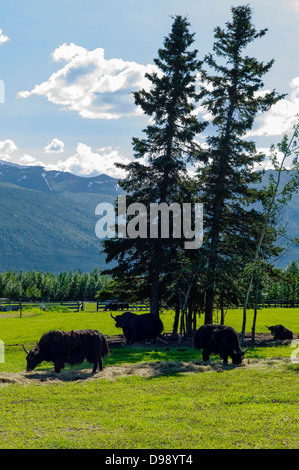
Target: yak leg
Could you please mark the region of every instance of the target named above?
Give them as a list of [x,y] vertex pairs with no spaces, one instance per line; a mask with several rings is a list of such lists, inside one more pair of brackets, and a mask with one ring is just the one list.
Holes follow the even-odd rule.
[[223,363],[226,364],[228,363],[228,353],[226,351],[220,350],[219,353],[220,357],[223,359]]
[[103,363],[101,355],[99,358],[99,371],[103,370]]
[[210,352],[207,350],[203,349],[202,356],[203,354],[203,360],[204,362],[209,361]]
[[98,362],[97,359],[94,363],[93,370],[92,369],[92,374],[95,374],[97,369]]
[[55,372],[56,373],[60,373],[60,370],[64,368],[64,363],[61,361],[58,360],[54,362]]
[[226,354],[222,356],[223,362],[224,364],[228,364],[228,354]]

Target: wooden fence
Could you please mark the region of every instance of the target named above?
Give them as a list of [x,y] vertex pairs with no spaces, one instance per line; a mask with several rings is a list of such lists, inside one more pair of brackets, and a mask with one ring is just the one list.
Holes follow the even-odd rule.
[[[46,310],[49,308],[63,306],[75,312],[84,311],[87,304],[94,304],[97,312],[103,312],[110,301],[105,302],[93,301],[81,301],[41,302],[13,302],[9,303],[3,299],[0,300],[0,312],[20,312],[20,316],[22,316],[22,312],[25,307],[37,307],[42,310]],[[299,308],[299,302],[295,302],[280,300],[265,300],[258,304],[258,308]],[[129,304],[129,308],[125,310],[145,312],[149,312],[150,308],[149,304],[139,303]],[[234,308],[243,309],[243,305],[236,305],[224,308]],[[247,308],[252,309],[253,305],[249,304]],[[168,308],[165,305],[164,308]],[[120,310],[121,313],[124,310]]]
[[[67,308],[76,312],[84,311],[86,304],[90,303],[96,305],[96,311],[104,311],[106,305],[111,302],[99,302],[75,301],[73,302],[13,302],[9,303],[5,302],[0,303],[0,312],[19,311],[22,317],[22,312],[25,307],[37,307],[43,310],[47,310],[48,308],[55,307],[63,306]],[[135,304],[129,304],[128,310],[142,311],[149,310],[149,306],[145,304],[137,303]]]
[[299,302],[293,302],[289,300],[288,301],[280,300],[265,300],[257,305],[260,308],[298,308],[299,306]]
[[41,309],[41,310],[45,310],[50,307],[63,306],[71,310],[78,312],[83,309],[83,302],[30,302],[32,303],[26,302],[21,302],[17,303],[4,303],[0,304],[0,312],[19,311],[21,316],[24,307],[37,307]]

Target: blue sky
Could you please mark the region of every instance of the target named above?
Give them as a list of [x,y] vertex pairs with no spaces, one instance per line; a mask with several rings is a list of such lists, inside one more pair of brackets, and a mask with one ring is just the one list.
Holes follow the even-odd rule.
[[[258,117],[251,135],[259,148],[265,148],[281,139],[282,133],[291,132],[295,114],[299,112],[299,71],[298,48],[299,0],[255,0],[246,2],[221,0],[150,0],[58,0],[1,0],[0,30],[0,79],[5,83],[5,102],[0,104],[0,159],[24,165],[40,164],[49,169],[68,171],[87,176],[101,173],[122,176],[112,163],[132,159],[131,137],[140,136],[148,121],[134,105],[131,92],[149,85],[143,74],[153,68],[153,60],[171,29],[173,15],[188,16],[191,25],[190,30],[196,34],[194,46],[199,50],[199,59],[212,50],[214,28],[225,24],[231,17],[230,7],[248,3],[253,9],[253,22],[258,29],[269,27],[267,35],[250,46],[246,53],[265,61],[275,58],[275,63],[270,72],[264,77],[265,89],[273,89],[288,94],[286,98],[267,113]],[[203,109],[199,119],[205,114]]]

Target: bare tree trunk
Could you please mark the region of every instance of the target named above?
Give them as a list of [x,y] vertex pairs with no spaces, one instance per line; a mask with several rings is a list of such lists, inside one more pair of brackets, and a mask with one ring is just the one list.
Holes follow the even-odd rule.
[[220,303],[221,317],[220,324],[223,325],[224,325],[224,296],[222,291],[220,298]]
[[175,315],[173,327],[172,334],[173,337],[176,337],[178,333],[179,318],[180,310],[180,306],[178,301],[177,300],[175,311]]
[[211,286],[207,289],[206,294],[206,301],[205,320],[205,324],[212,324],[213,322],[213,315],[214,295],[214,288],[215,287]]
[[189,305],[187,315],[187,326],[186,331],[187,329],[187,336],[190,337],[192,336],[193,331],[192,324],[193,320],[192,315],[193,312],[192,307],[193,306]]
[[159,273],[155,272],[152,276],[151,290],[150,307],[150,313],[158,316],[159,314]]
[[197,311],[196,313],[196,308],[194,308],[193,311],[193,315],[192,324],[193,332],[194,334],[197,328],[197,320],[196,315]]
[[180,310],[181,313],[180,318],[180,328],[179,341],[177,342],[181,343],[183,336],[185,336],[185,318],[184,320],[185,312],[185,306],[182,299],[181,291],[179,291],[178,294],[179,298]]
[[253,322],[252,326],[251,339],[251,345],[254,346],[255,344],[255,330],[256,326],[257,310],[258,306],[259,288],[259,283],[257,279],[255,286],[255,296],[254,311]]
[[192,283],[190,283],[186,293],[185,297],[183,302],[182,295],[182,294],[180,290],[178,290],[178,295],[181,313],[180,322],[180,331],[179,344],[182,340],[183,336],[187,335],[186,334],[187,318],[186,312],[187,314],[187,305],[190,292],[192,285]]
[[244,303],[243,308],[243,318],[241,335],[240,339],[241,347],[244,343],[245,333],[246,328],[247,312],[247,308],[249,296],[252,284],[253,278],[251,277],[250,279],[246,290]]

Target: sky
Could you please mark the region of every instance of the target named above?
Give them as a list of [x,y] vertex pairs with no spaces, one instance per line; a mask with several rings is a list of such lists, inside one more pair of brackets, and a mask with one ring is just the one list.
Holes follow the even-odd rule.
[[[264,78],[264,90],[276,89],[280,93],[287,93],[286,97],[265,113],[258,116],[249,137],[256,142],[257,148],[267,150],[271,144],[279,142],[285,132],[291,134],[299,109],[299,0],[254,0],[245,2],[230,0],[112,0],[0,0],[0,160],[23,165],[40,165],[49,170],[67,171],[84,176],[93,176],[104,173],[118,178],[125,175],[113,165],[117,162],[128,162],[133,159],[132,138],[144,136],[143,130],[148,124],[148,118],[134,104],[132,92],[150,86],[144,74],[152,71],[158,50],[169,33],[175,15],[187,16],[190,23],[190,31],[195,34],[194,48],[198,49],[198,58],[203,59],[206,53],[212,52],[214,28],[231,20],[231,7],[246,4],[253,8],[253,23],[258,29],[269,28],[265,37],[256,40],[245,53],[266,62],[274,58],[276,62]],[[206,117],[203,109],[198,115],[200,120]],[[197,139],[204,142],[204,134]]]

